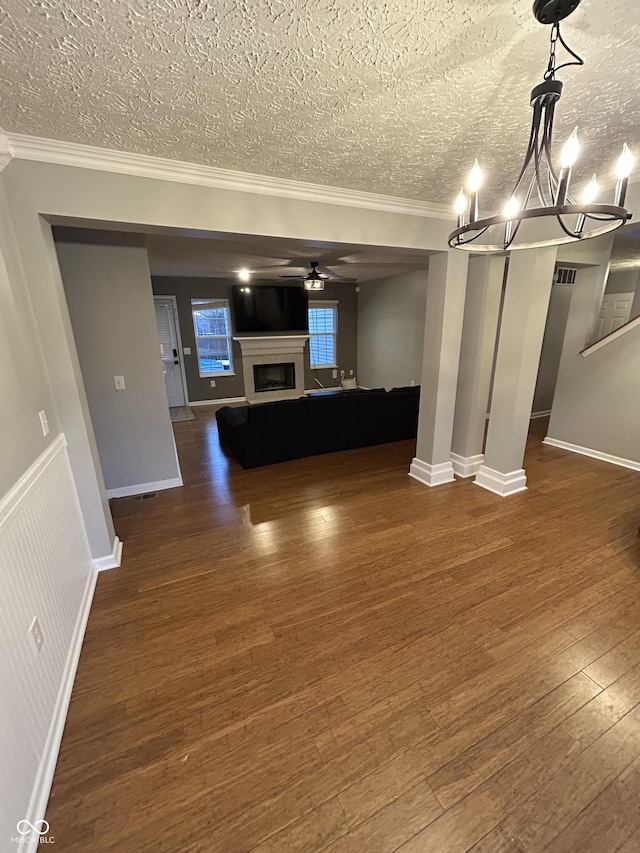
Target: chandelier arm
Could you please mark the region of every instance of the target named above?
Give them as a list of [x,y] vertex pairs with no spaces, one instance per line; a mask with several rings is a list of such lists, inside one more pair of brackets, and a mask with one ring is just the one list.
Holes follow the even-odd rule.
[[577,233],[570,230],[565,225],[560,214],[556,217],[563,231],[570,237],[577,240],[580,239],[580,235]]
[[515,225],[512,229],[509,241],[505,241],[505,246],[504,244],[505,251],[509,249],[516,237],[522,223],[522,220],[518,220]]
[[536,139],[534,168],[537,191],[541,206],[544,207],[550,206],[545,196],[545,195],[540,174],[540,161],[541,149],[538,145],[538,141]]
[[555,201],[559,181],[559,177],[554,168],[552,160],[552,150],[553,128],[555,109],[555,101],[548,103],[547,108],[545,126],[543,137],[543,145],[547,166],[547,176],[550,198]]
[[537,102],[534,107],[530,136],[522,168],[516,180],[514,188],[511,197],[515,196],[526,173],[534,153],[536,140],[539,133],[541,114],[540,106]]
[[482,236],[488,231],[491,226],[486,226],[480,230],[472,237],[465,240],[460,240],[458,237],[458,244],[467,244],[472,243]]
[[554,101],[549,104],[547,111],[547,121],[545,129],[546,136],[545,143],[545,149],[550,172],[557,184],[559,182],[559,178],[553,165],[552,156],[552,150],[553,130],[555,115],[555,110],[556,102]]

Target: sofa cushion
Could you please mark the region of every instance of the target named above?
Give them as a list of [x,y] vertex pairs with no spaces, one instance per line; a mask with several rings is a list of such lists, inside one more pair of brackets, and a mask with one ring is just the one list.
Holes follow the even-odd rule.
[[307,427],[307,397],[283,401],[274,401],[249,406],[247,415],[248,439],[246,467],[253,467],[308,456]]
[[308,404],[309,450],[312,455],[366,446],[377,443],[377,426],[386,398],[386,392],[369,392],[364,393],[348,392],[340,395],[309,399]]

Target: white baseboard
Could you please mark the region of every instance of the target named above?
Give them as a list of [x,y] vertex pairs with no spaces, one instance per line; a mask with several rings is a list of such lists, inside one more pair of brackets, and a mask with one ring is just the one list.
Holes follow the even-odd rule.
[[179,487],[183,485],[182,477],[177,477],[159,481],[155,481],[146,483],[106,490],[106,495],[108,499],[125,497]]
[[551,415],[551,410],[545,410],[547,411],[533,412],[532,413],[530,417],[532,420],[540,418],[547,417]]
[[[30,801],[26,819],[35,826],[44,819],[58,757],[79,659],[95,589],[97,578],[97,572],[91,572],[87,580],[83,597],[76,621],[71,642],[67,656],[54,711]],[[41,848],[37,840],[27,846],[25,850],[34,851]]]
[[547,436],[542,443],[583,455],[633,470],[640,471],[640,462],[627,459],[589,448],[584,447],[570,443]]
[[504,474],[488,467],[484,465],[481,465],[476,475],[475,483],[485,489],[503,497],[509,496],[527,490],[526,482],[527,480],[525,471],[522,469]]
[[93,559],[92,563],[94,568],[97,572],[119,567],[121,565],[121,561],[123,545],[122,541],[116,536],[114,540],[112,553],[106,555],[102,557]]
[[455,481],[454,473],[454,469],[450,461],[432,465],[414,457],[410,467],[409,476],[426,485],[432,487]]
[[246,402],[247,400],[246,396],[237,397],[195,401],[189,401],[186,405],[193,407],[220,405],[224,405],[239,402]]
[[451,451],[450,458],[455,475],[464,478],[473,477],[484,462],[484,455],[480,454],[468,457],[464,457]]

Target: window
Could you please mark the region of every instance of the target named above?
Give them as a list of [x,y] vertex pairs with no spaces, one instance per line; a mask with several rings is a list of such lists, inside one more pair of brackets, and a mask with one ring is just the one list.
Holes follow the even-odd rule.
[[312,368],[336,367],[337,349],[337,302],[321,301],[323,302],[309,302],[310,363]]
[[220,375],[233,372],[230,311],[228,299],[193,299],[191,302],[195,333],[200,377]]

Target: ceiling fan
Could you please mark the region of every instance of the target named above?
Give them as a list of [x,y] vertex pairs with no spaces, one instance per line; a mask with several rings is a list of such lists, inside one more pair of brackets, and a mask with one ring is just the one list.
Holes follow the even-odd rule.
[[325,273],[318,272],[319,261],[310,261],[311,270],[306,276],[300,275],[290,275],[278,276],[282,279],[297,279],[303,281],[305,289],[309,291],[319,291],[324,290],[324,285],[326,280],[332,280],[347,283],[355,283],[358,279],[342,277],[331,272]]

